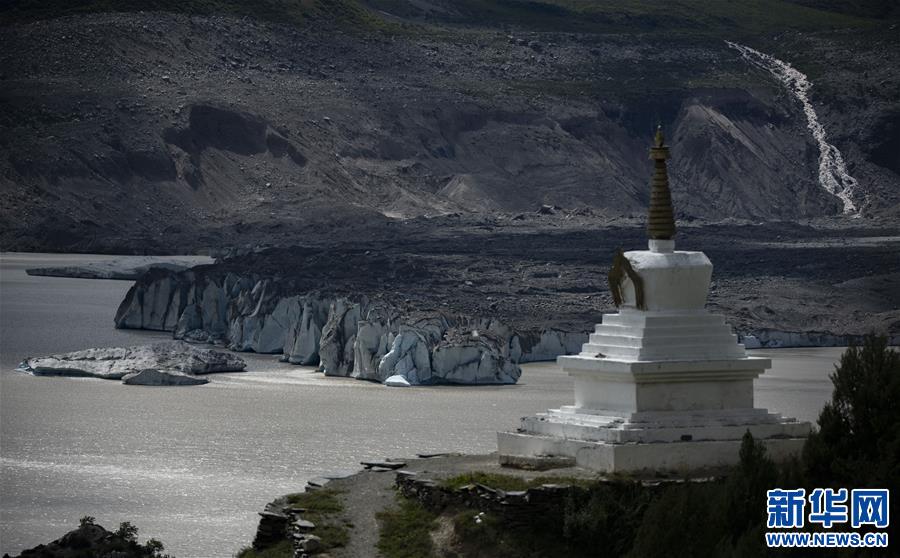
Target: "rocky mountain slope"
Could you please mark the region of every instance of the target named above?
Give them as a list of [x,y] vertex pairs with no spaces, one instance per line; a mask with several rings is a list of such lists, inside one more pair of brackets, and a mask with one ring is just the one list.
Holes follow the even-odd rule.
[[48,3],[41,9],[13,1],[0,33],[0,211],[0,245],[3,249],[85,251],[176,252],[262,244],[326,243],[337,238],[391,238],[404,218],[453,214],[513,216],[546,205],[590,212],[601,223],[623,222],[642,213],[648,197],[646,147],[653,128],[662,122],[673,147],[672,178],[676,207],[683,219],[793,220],[838,215],[844,206],[818,180],[819,151],[799,102],[768,73],[748,64],[725,40],[740,41],[792,63],[814,82],[809,95],[831,143],[840,149],[859,187],[855,197],[862,216],[886,220],[900,216],[900,94],[898,35],[892,14],[861,10],[851,15],[775,1],[733,8],[732,13],[704,3],[664,7],[652,2],[608,3],[371,0],[367,2],[260,3],[253,14],[241,3],[126,2],[123,9],[160,8],[176,12],[98,13],[102,2]]

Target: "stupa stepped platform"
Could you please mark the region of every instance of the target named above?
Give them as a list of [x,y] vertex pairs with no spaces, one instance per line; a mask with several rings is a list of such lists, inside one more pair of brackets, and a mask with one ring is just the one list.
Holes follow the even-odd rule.
[[810,425],[760,409],[700,413],[686,416],[681,412],[668,417],[662,413],[636,413],[627,418],[576,413],[564,408],[523,418],[520,431],[536,435],[560,437],[564,439],[618,444],[729,440],[740,439],[748,429],[756,438],[765,439],[779,436],[790,437],[802,437],[808,434]]
[[[811,425],[754,406],[753,381],[771,365],[770,359],[747,356],[721,317],[693,312],[683,326],[671,325],[684,316],[658,315],[629,316],[625,313],[605,315],[593,334],[580,355],[558,357],[558,363],[575,381],[575,404],[524,417],[516,431],[497,433],[501,463],[538,465],[546,458],[568,458],[575,465],[607,472],[633,472],[647,470],[688,470],[729,465],[737,462],[742,436],[748,431],[765,445],[773,459],[783,459],[800,451]],[[613,329],[624,328],[630,335],[606,335],[605,326]],[[691,333],[675,336],[669,332],[683,327]],[[642,332],[655,331],[643,337],[633,334],[636,327]],[[646,329],[626,324],[654,324]],[[717,335],[699,333],[712,329]]]
[[[545,463],[553,463],[555,467],[565,463],[600,472],[644,473],[673,472],[677,474],[688,474],[734,465],[738,462],[742,439],[711,440],[646,443],[642,442],[622,443],[599,442],[528,433],[498,432],[499,461],[502,465],[531,468],[543,468]],[[768,456],[776,461],[782,461],[799,454],[802,450],[807,434],[798,437],[782,436],[756,439],[765,447]]]
[[710,314],[704,310],[680,312],[631,312],[624,310],[619,313],[603,315],[603,323],[597,325],[579,356],[637,361],[694,360],[699,359],[725,359],[746,357],[745,348],[737,342],[737,338],[722,316]]

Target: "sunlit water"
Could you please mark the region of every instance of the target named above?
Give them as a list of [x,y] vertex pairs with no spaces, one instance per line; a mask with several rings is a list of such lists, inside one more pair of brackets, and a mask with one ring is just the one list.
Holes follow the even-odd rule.
[[[12,370],[26,356],[105,346],[141,343],[168,337],[164,334],[115,330],[111,320],[129,282],[27,276],[23,269],[37,265],[58,265],[95,260],[95,256],[3,254],[0,258],[0,545],[0,553],[13,553],[55,539],[74,527],[81,516],[92,515],[107,528],[127,519],[139,527],[141,538],[157,537],[178,557],[227,557],[252,540],[259,510],[275,496],[302,489],[308,479],[326,472],[355,468],[361,459],[411,456],[418,452],[460,451],[485,453],[496,449],[495,431],[515,427],[520,416],[572,402],[572,382],[552,364],[526,365],[520,385],[496,387],[451,387],[394,389],[360,381],[325,378],[310,368],[279,364],[275,356],[247,355],[248,373],[215,375],[206,386],[165,388],[126,386],[114,381],[30,376]],[[761,352],[775,359],[774,369],[756,384],[758,405],[812,421],[831,392],[827,376],[841,349],[798,349]]]

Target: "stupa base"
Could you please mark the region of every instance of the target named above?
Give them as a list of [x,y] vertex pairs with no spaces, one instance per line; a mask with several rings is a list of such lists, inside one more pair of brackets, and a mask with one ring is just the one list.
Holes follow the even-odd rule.
[[498,432],[498,446],[500,463],[508,466],[541,468],[546,462],[558,461],[605,473],[687,472],[729,466],[739,463],[739,451],[744,433],[748,431],[766,447],[768,456],[778,462],[799,454],[810,431],[810,423],[784,418],[761,409],[691,413],[636,413],[629,417],[582,414],[564,408],[524,419],[521,428],[515,432]]

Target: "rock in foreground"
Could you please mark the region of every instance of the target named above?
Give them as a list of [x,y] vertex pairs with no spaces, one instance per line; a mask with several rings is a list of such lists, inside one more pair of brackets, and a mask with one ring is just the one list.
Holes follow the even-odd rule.
[[190,385],[200,385],[208,383],[208,379],[180,372],[172,371],[163,371],[155,369],[145,369],[139,372],[128,374],[122,378],[122,383],[128,385],[161,386]]
[[[84,517],[80,526],[46,545],[42,544],[36,547],[22,551],[18,558],[75,558],[84,557],[107,558],[161,558],[164,547],[159,541],[151,540],[144,544],[137,543],[137,529],[129,523],[123,523],[115,533],[93,523],[93,518]],[[4,554],[3,558],[9,558],[9,554]]]
[[407,379],[407,378],[401,375],[393,375],[384,380],[384,385],[390,387],[410,387],[411,385]]
[[140,383],[144,385],[181,385],[192,383],[185,380],[200,380],[191,376],[195,374],[243,371],[246,365],[242,358],[228,352],[199,348],[183,342],[176,341],[130,347],[96,348],[56,355],[26,359],[20,366],[20,370],[36,375],[52,375],[94,377],[105,379],[122,379],[128,376],[126,383]]

